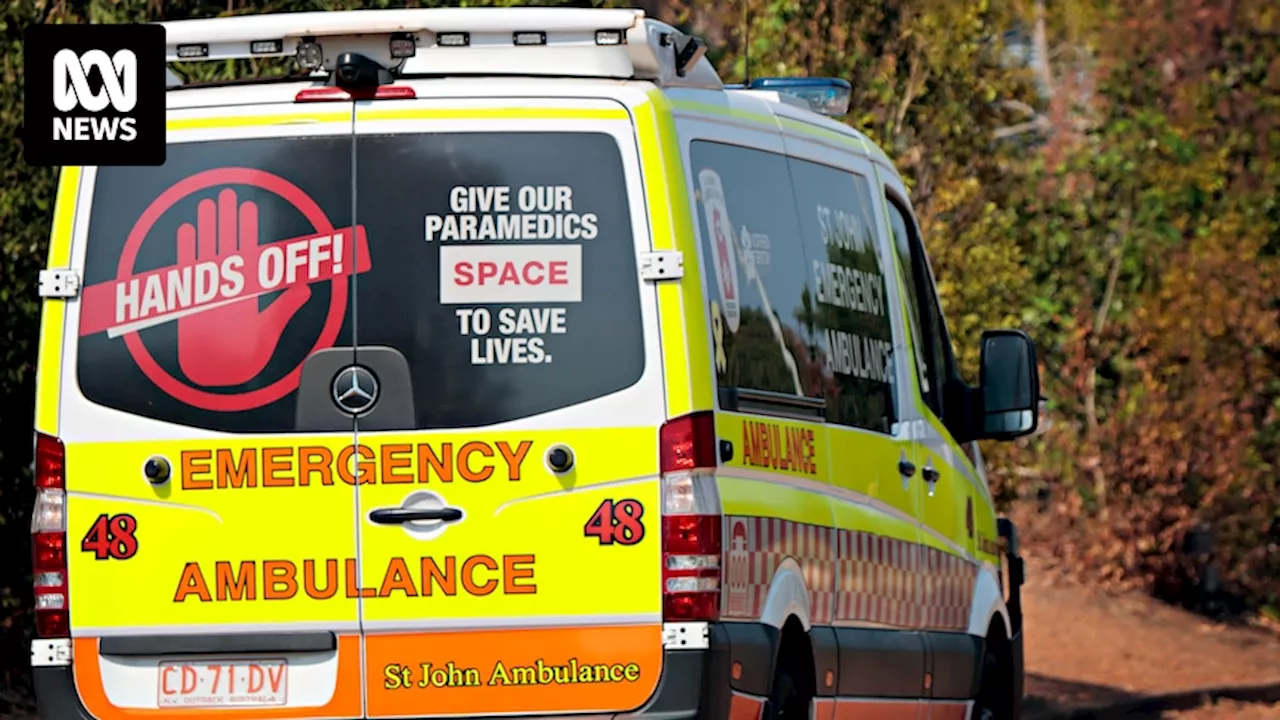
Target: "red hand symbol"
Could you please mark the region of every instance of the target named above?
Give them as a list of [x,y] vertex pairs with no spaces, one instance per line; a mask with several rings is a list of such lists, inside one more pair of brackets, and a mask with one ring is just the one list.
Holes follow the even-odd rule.
[[[309,285],[299,284],[286,289],[265,311],[260,311],[257,296],[243,298],[215,308],[203,310],[178,319],[178,358],[181,369],[193,383],[204,386],[237,386],[252,380],[264,369],[275,351],[287,323],[311,296]],[[217,203],[209,199],[201,200],[197,209],[197,227],[184,222],[177,231],[177,261],[182,268],[204,261],[218,262],[229,255],[241,254],[247,262],[240,269],[249,278],[255,274],[259,230],[258,207],[253,201],[238,205],[235,190],[225,189],[219,193]]]

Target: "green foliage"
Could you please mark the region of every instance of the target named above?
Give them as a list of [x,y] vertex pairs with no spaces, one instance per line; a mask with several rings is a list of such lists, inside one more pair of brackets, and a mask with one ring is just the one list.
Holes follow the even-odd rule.
[[1024,245],[1038,295],[1034,308],[1050,373],[1045,387],[1055,400],[1056,429],[1037,443],[1040,476],[1054,499],[1048,526],[1063,564],[1184,599],[1200,572],[1178,556],[1187,532],[1206,526],[1216,535],[1215,555],[1230,592],[1245,606],[1276,602],[1280,505],[1276,495],[1280,376],[1280,266],[1276,201],[1280,178],[1274,145],[1280,139],[1276,63],[1280,45],[1274,3],[1246,1],[1229,8],[1136,0],[1106,4],[1106,13],[1074,28],[1096,54],[1092,123],[1042,159],[1034,191],[1017,198]]

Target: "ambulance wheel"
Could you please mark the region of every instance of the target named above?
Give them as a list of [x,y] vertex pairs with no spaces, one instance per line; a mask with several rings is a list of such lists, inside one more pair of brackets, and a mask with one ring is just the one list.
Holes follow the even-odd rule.
[[798,626],[794,628],[789,626],[784,633],[776,665],[771,691],[761,720],[807,720],[810,716],[810,705],[815,692],[813,682],[812,655],[807,636]]
[[1012,674],[1012,660],[1009,642],[1004,633],[1002,623],[991,628],[984,646],[979,690],[971,716],[972,720],[1015,720],[1013,716],[1014,698],[1014,684]]
[[788,720],[792,718],[807,718],[809,714],[809,700],[805,698],[787,668],[780,667],[775,675],[773,683],[774,687],[770,697],[767,701],[765,712],[763,716],[764,720]]

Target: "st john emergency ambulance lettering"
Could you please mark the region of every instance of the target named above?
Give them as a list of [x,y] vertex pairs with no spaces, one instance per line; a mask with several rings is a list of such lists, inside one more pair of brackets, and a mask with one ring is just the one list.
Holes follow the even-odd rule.
[[[819,303],[846,310],[883,316],[886,311],[884,278],[880,271],[877,252],[869,226],[864,217],[824,206],[817,206],[816,210],[824,246],[837,257],[870,258],[874,271],[849,267],[819,259],[813,260],[816,299]],[[878,382],[888,382],[887,361],[891,343],[886,340],[828,328],[825,334],[829,350],[828,361],[833,372]]]
[[390,663],[383,667],[384,688],[388,690],[435,689],[535,685],[618,684],[638,682],[643,672],[637,663],[592,663],[574,657],[562,663],[553,663],[540,658],[530,663],[506,663],[498,661],[488,668],[461,666],[451,661],[438,666],[428,662],[416,663]]
[[[597,214],[575,210],[571,186],[525,186],[514,188],[507,186],[454,186],[449,193],[450,214],[425,216],[425,241],[443,243],[440,249],[440,304],[464,306],[455,310],[461,336],[469,338],[470,362],[474,365],[542,364],[554,361],[547,349],[548,337],[567,333],[566,307],[510,307],[514,304],[578,303],[582,301],[582,244],[555,241],[591,241],[599,235]],[[541,241],[530,245],[509,241]]]

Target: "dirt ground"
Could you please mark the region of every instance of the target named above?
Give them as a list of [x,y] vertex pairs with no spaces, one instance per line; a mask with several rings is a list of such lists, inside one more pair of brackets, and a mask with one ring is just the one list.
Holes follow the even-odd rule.
[[1047,720],[1061,718],[1158,718],[1162,720],[1280,720],[1280,636],[1258,628],[1219,625],[1138,594],[1113,595],[1040,574],[1032,560],[1024,593],[1027,679],[1025,720]]

